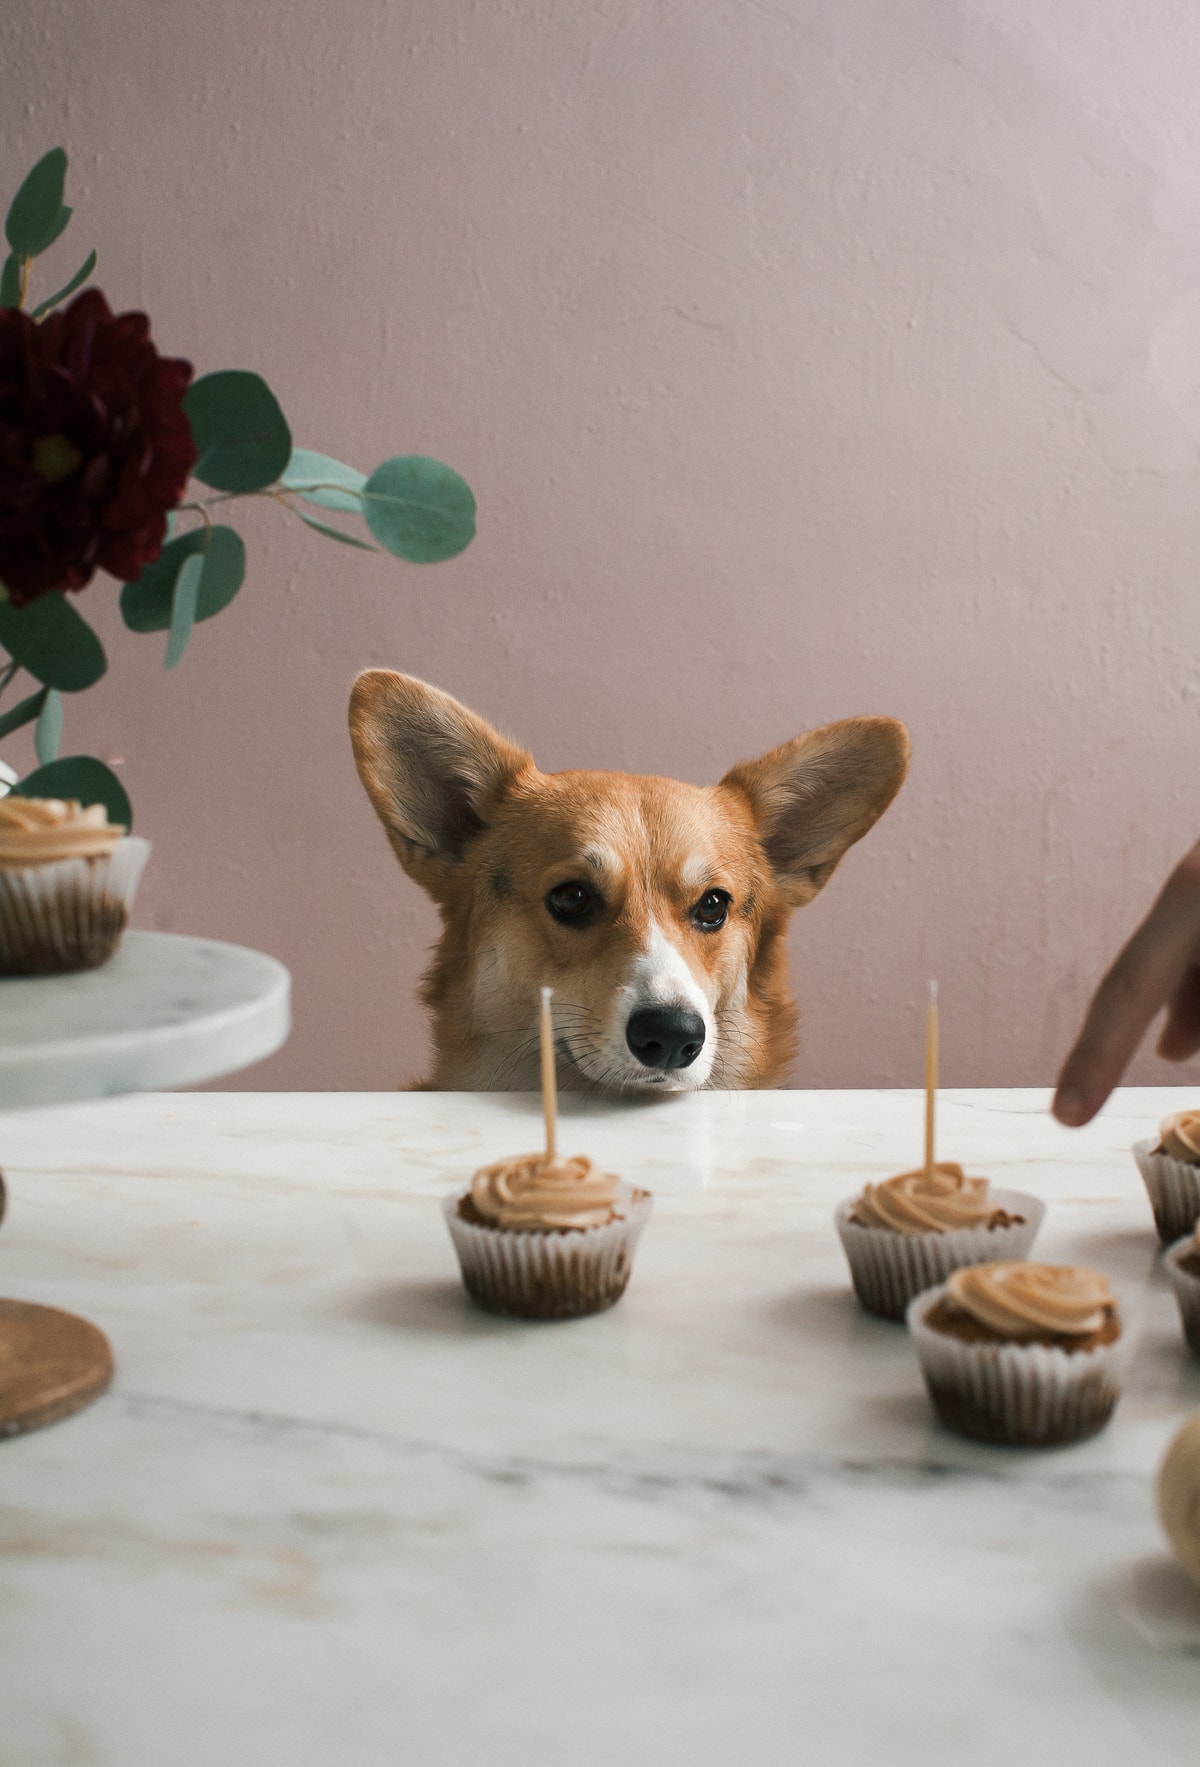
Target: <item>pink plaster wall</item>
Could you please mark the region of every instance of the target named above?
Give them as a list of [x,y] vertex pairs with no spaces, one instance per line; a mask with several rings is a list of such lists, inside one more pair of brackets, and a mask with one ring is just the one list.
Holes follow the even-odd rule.
[[[117,756],[156,850],[142,900],[142,923],[238,939],[278,953],[296,975],[296,1035],[246,1086],[377,1088],[421,1070],[426,1040],[413,992],[435,919],[393,862],[357,783],[344,733],[344,697],[357,668],[395,664],[443,685],[531,744],[543,767],[611,765],[704,779],[808,725],[855,712],[898,713],[912,728],[916,761],[902,799],[793,930],[807,1030],[800,1085],[905,1085],[919,1078],[922,986],[940,977],[947,1083],[1048,1083],[1096,973],[1200,825],[1200,24],[1187,0],[777,0],[489,0],[158,0],[9,0],[0,19],[5,85],[4,190],[55,141],[69,146],[77,218],[51,264],[67,273],[93,241],[114,303],[149,308],[160,345],[199,367],[253,366],[277,389],[298,439],[368,468],[390,452],[433,452],[462,470],[481,502],[479,540],[457,562],[423,571],[325,546],[272,508],[246,513],[251,579],[167,678],[154,641],[122,634],[110,586],[93,586],[85,607],[110,641],[111,676],[68,710],[69,745]],[[1149,1056],[1134,1077],[1166,1077]]]

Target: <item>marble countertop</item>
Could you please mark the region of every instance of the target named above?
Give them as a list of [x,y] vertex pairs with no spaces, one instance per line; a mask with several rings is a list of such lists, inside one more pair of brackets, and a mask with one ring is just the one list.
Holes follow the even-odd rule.
[[80,1310],[111,1336],[119,1368],[113,1391],[75,1419],[0,1447],[0,1767],[559,1767],[655,1762],[656,1767],[942,1767],[1103,1767],[1195,1762],[1200,1721],[1200,1598],[1167,1555],[1153,1512],[1153,1475],[1168,1438],[1200,1398],[1200,1367],[1183,1345],[1130,1145],[1190,1094],[1126,1089],[1085,1132],[1059,1130],[1038,1092],[947,1092],[940,1097],[940,1153],[1049,1200],[1039,1255],[1097,1264],[1140,1298],[1141,1340],[1122,1405],[1104,1435],[1071,1449],[1034,1453],[972,1446],[935,1426],[905,1332],[857,1311],[829,1214],[838,1198],[919,1158],[923,1106],[914,1092],[710,1094],[631,1107],[565,1101],[562,1142],[651,1187],[657,1199],[625,1300],[606,1316],[550,1326],[501,1322],[465,1300],[437,1200],[481,1162],[538,1145],[536,1101],[507,1095],[150,1095],[0,1119],[12,1206],[0,1237],[0,1292]]

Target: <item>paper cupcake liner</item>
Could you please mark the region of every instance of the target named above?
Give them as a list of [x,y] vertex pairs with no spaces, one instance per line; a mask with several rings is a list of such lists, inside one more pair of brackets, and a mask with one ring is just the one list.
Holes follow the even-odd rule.
[[1184,1336],[1193,1353],[1200,1356],[1200,1277],[1181,1268],[1183,1258],[1196,1250],[1194,1235],[1189,1232],[1169,1247],[1163,1255],[1163,1264],[1177,1300]]
[[1122,1334],[1113,1343],[1071,1352],[1046,1344],[970,1342],[930,1328],[925,1319],[947,1290],[945,1284],[915,1298],[907,1310],[907,1321],[933,1407],[941,1423],[961,1434],[981,1441],[1030,1447],[1065,1445],[1095,1434],[1106,1424],[1120,1396],[1122,1377],[1132,1346],[1132,1335],[1122,1307]]
[[1177,1160],[1163,1152],[1154,1152],[1158,1142],[1146,1139],[1135,1144],[1133,1154],[1147,1189],[1161,1245],[1168,1246],[1193,1230],[1200,1216],[1200,1167]]
[[1024,1217],[1021,1223],[1008,1226],[971,1228],[942,1233],[905,1234],[861,1225],[849,1219],[856,1198],[840,1204],[834,1216],[858,1300],[868,1312],[900,1322],[912,1297],[944,1280],[957,1268],[997,1260],[1022,1260],[1027,1257],[1046,1211],[1041,1199],[1025,1193],[992,1187],[989,1193],[997,1208]]
[[600,1312],[614,1305],[624,1293],[630,1276],[635,1248],[653,1206],[649,1192],[628,1188],[621,1197],[627,1212],[612,1223],[580,1230],[511,1230],[465,1221],[457,1211],[463,1195],[450,1196],[443,1205],[448,1228],[460,1262],[465,1289],[479,1305],[492,1312],[531,1319],[563,1319]]
[[29,975],[71,972],[96,967],[114,952],[126,925],[134,896],[151,844],[141,837],[122,837],[110,855],[94,858],[70,858],[43,865],[0,870],[0,975]]

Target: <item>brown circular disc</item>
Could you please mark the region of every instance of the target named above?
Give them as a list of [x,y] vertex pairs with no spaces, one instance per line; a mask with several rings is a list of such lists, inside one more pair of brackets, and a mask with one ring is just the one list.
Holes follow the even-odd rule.
[[83,1408],[107,1388],[113,1375],[113,1358],[108,1340],[98,1328],[72,1313],[34,1303],[0,1299],[0,1436],[21,1434],[53,1423]]

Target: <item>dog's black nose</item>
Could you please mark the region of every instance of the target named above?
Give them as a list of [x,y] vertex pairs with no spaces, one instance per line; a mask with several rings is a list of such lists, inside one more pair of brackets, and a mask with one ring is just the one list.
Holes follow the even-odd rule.
[[642,1008],[630,1016],[626,1029],[627,1045],[637,1060],[647,1067],[662,1070],[676,1070],[688,1067],[699,1055],[705,1040],[704,1020],[695,1012],[679,1007]]

